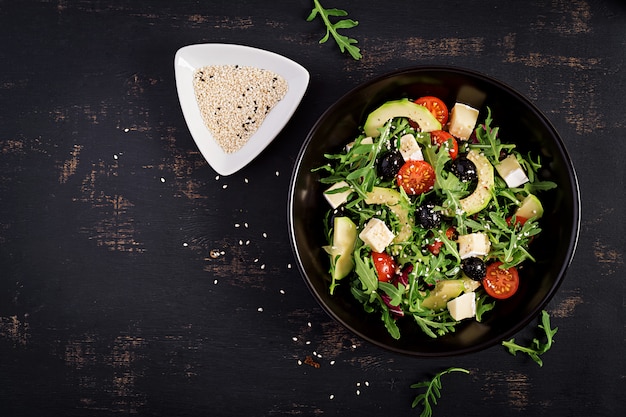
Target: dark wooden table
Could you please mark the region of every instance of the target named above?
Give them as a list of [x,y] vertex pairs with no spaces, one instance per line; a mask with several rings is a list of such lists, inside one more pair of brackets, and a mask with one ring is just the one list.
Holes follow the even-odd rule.
[[[325,32],[320,20],[305,22],[313,1],[185,1],[0,0],[0,371],[0,416],[104,416],[132,414],[145,416],[420,415],[410,406],[417,392],[409,386],[453,365],[466,368],[472,373],[446,375],[441,399],[434,411],[438,416],[625,416],[625,250],[626,58],[626,5],[616,0],[438,2],[323,0],[322,5],[346,9],[361,24],[345,33],[358,39],[364,57],[359,62],[341,54],[333,43],[317,44]],[[578,251],[560,291],[547,307],[558,332],[541,368],[523,355],[512,356],[501,346],[457,358],[423,360],[397,355],[365,343],[331,320],[311,296],[296,268],[286,229],[287,193],[293,164],[305,136],[321,113],[345,92],[373,76],[417,64],[451,64],[483,72],[500,79],[530,98],[551,120],[564,139],[579,175],[583,216]],[[218,176],[203,159],[186,127],[178,101],[173,70],[173,55],[183,45],[216,42],[244,44],[276,52],[303,64],[311,73],[310,89],[290,122],[267,150],[243,170],[229,177]],[[526,343],[536,336],[534,323],[515,337]]]

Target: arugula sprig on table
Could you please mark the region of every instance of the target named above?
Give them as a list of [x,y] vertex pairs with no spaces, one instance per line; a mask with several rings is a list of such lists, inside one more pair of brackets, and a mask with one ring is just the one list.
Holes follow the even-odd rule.
[[515,356],[517,352],[527,353],[541,368],[543,362],[540,356],[546,352],[551,348],[553,342],[553,338],[559,327],[551,328],[550,317],[546,310],[542,311],[541,323],[538,327],[545,332],[546,340],[545,344],[535,337],[533,340],[531,346],[527,347],[515,343],[515,339],[513,338],[508,341],[502,342],[502,345],[506,347],[511,354]]
[[326,34],[319,41],[320,44],[325,43],[332,36],[343,54],[346,50],[355,60],[359,60],[362,56],[358,47],[353,44],[359,43],[357,40],[338,33],[338,29],[349,29],[358,25],[358,21],[350,19],[340,19],[333,23],[330,19],[332,17],[345,17],[348,13],[344,10],[335,8],[325,9],[318,0],[313,0],[314,7],[306,20],[309,22],[313,20],[319,15],[322,19],[326,28]]
[[432,406],[437,404],[438,399],[441,398],[441,387],[442,389],[441,376],[454,372],[462,372],[468,374],[471,372],[467,369],[455,367],[451,367],[438,373],[430,380],[419,382],[411,385],[411,388],[426,388],[426,391],[416,396],[412,404],[413,409],[419,405],[424,407],[419,417],[431,417],[433,412]]

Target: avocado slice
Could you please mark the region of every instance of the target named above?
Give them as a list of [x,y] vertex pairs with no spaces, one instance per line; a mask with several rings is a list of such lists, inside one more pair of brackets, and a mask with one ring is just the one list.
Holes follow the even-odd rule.
[[436,283],[435,287],[421,303],[422,306],[433,310],[440,310],[446,307],[447,302],[459,296],[460,294],[474,291],[477,287],[478,280],[477,282],[465,277],[460,279],[443,280]]
[[333,281],[339,280],[347,276],[352,270],[354,266],[353,252],[357,237],[357,226],[350,218],[341,216],[334,219],[333,228],[333,241],[331,246],[324,246],[324,250],[330,255],[331,263],[331,274]]
[[530,194],[523,199],[520,205],[517,209],[515,213],[517,218],[523,218],[528,219],[532,218],[539,219],[543,214],[544,210],[542,205],[539,199],[535,195]]
[[397,117],[405,117],[417,123],[422,131],[427,132],[437,130],[441,130],[441,124],[426,107],[415,103],[405,98],[386,102],[369,114],[364,125],[364,131],[367,136],[376,137],[380,134],[379,129],[383,127],[386,122],[391,119]]
[[485,156],[474,150],[470,150],[466,157],[476,165],[477,177],[478,182],[475,190],[468,196],[460,200],[461,207],[467,215],[471,215],[480,211],[486,207],[491,199],[492,195],[492,190],[494,186],[494,168]]
[[401,226],[393,241],[394,243],[398,243],[407,241],[411,238],[413,226],[413,222],[409,215],[409,211],[407,207],[401,204],[402,195],[397,191],[393,189],[381,187],[373,187],[372,191],[369,192],[364,200],[366,204],[383,204],[389,207],[392,212],[397,216]]

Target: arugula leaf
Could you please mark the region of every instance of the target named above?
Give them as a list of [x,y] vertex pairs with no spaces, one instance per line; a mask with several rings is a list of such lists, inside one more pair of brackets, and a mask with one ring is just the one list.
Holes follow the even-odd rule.
[[335,22],[331,22],[330,17],[346,17],[348,13],[344,10],[334,8],[330,9],[326,9],[320,4],[319,0],[313,0],[314,7],[306,20],[310,22],[319,14],[325,24],[326,30],[326,34],[319,41],[320,44],[325,43],[332,36],[339,47],[342,53],[347,52],[351,55],[354,60],[358,60],[362,58],[359,47],[354,46],[358,41],[338,33],[338,29],[349,29],[358,25],[358,21],[350,19],[341,19]]
[[477,293],[476,304],[476,321],[482,322],[482,315],[492,310],[495,306],[495,301],[486,295],[483,290]]
[[354,250],[355,270],[357,275],[362,284],[363,289],[368,293],[372,294],[375,293],[378,288],[378,279],[375,271],[372,266],[369,254],[364,256],[362,254],[362,249],[364,245]]
[[491,109],[487,106],[487,115],[484,124],[478,126],[475,131],[476,137],[478,141],[478,144],[472,144],[471,147],[480,148],[484,154],[490,161],[495,166],[499,164],[501,153],[502,155],[503,150],[509,150],[515,148],[515,144],[502,144],[498,136],[499,127],[491,127],[492,118],[491,117]]
[[514,357],[518,351],[528,354],[541,368],[544,361],[539,357],[551,348],[553,341],[553,337],[556,333],[559,327],[551,328],[549,313],[542,311],[541,323],[538,327],[545,332],[546,340],[544,344],[536,338],[533,339],[531,346],[527,347],[515,343],[515,339],[513,338],[508,341],[503,341],[502,343]]
[[383,311],[381,317],[383,321],[386,328],[391,336],[396,340],[400,338],[400,331],[397,325],[396,321],[388,308],[383,308]]
[[419,405],[424,407],[419,417],[431,417],[433,412],[432,408],[441,397],[441,387],[442,389],[441,376],[454,372],[462,372],[468,374],[471,372],[467,369],[455,367],[451,367],[438,373],[429,381],[424,381],[413,384],[409,387],[414,388],[426,388],[425,392],[416,396],[412,404],[413,409]]

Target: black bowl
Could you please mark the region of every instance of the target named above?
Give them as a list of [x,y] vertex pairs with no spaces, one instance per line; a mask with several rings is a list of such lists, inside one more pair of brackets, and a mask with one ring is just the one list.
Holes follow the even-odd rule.
[[[395,352],[422,357],[452,356],[479,351],[509,338],[535,318],[555,294],[574,255],[578,237],[580,205],[577,179],[572,163],[556,130],[542,113],[528,100],[505,84],[483,74],[453,67],[414,67],[381,76],[363,84],[343,96],[322,115],[309,134],[299,154],[291,180],[288,214],[291,241],[301,273],[312,293],[327,313],[355,334],[372,343]],[[479,122],[485,119],[487,106],[492,110],[493,126],[499,126],[502,142],[515,143],[521,152],[531,152],[542,157],[541,179],[557,182],[558,188],[541,193],[545,212],[540,222],[543,232],[530,246],[536,262],[526,261],[519,290],[511,299],[496,303],[495,309],[485,314],[482,323],[466,320],[455,332],[436,339],[428,338],[412,320],[399,320],[401,336],[397,341],[390,336],[378,314],[368,314],[349,292],[347,285],[340,285],[333,296],[329,295],[328,256],[321,247],[326,244],[323,232],[323,217],[329,207],[322,194],[325,187],[319,183],[319,175],[311,170],[327,162],[322,155],[337,152],[358,134],[367,114],[385,101],[404,97],[415,98],[427,95],[437,96],[447,103],[459,101],[480,109]]]

